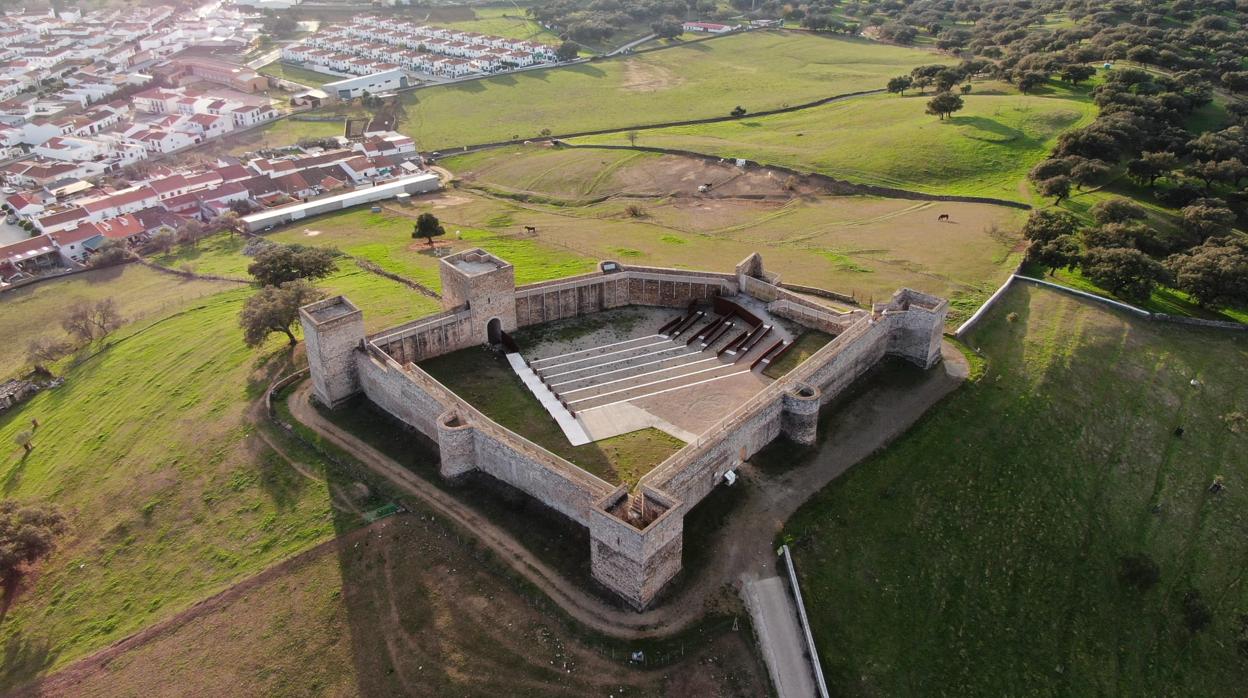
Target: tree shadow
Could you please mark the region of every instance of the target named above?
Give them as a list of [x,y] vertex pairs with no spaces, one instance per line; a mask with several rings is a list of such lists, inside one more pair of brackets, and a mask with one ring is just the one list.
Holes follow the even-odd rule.
[[9,636],[4,648],[3,660],[0,664],[0,687],[12,688],[19,684],[29,681],[53,664],[61,651],[53,647],[46,639],[29,637],[18,631]]
[[583,63],[561,69],[565,72],[571,72],[578,73],[595,78],[601,78],[606,76],[606,72],[600,68],[588,63]]
[[965,126],[1001,137],[996,139],[982,138],[968,134],[967,137],[998,143],[1010,142],[1027,138],[1024,133],[1016,129],[1006,126],[995,120],[979,116],[951,116],[949,122],[956,125]]
[[93,270],[89,273],[80,276],[89,284],[103,283],[115,280],[123,274],[126,267],[127,266],[122,264],[111,266]]
[[20,486],[22,478],[28,464],[30,456],[33,451],[24,451],[21,455],[0,481],[0,488],[6,495],[10,494]]

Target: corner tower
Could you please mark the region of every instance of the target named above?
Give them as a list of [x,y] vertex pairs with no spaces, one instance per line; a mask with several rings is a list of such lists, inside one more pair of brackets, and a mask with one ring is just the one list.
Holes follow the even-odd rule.
[[514,331],[517,326],[515,306],[515,284],[514,267],[507,262],[478,248],[461,252],[442,259],[440,266],[443,306],[445,310],[467,308],[471,316],[472,343],[499,343],[502,331]]
[[365,335],[362,312],[343,296],[336,296],[301,307],[299,313],[304,334],[309,367],[316,397],[323,405],[333,408],[360,390],[354,352],[363,342]]

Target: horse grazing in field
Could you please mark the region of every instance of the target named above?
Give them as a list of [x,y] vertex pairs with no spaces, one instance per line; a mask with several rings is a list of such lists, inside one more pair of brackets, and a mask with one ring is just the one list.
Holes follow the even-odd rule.
[[526,233],[535,234],[537,230],[535,226],[529,226],[525,225],[524,228]]
[[950,214],[940,214],[938,217],[938,222],[947,222],[951,221]]

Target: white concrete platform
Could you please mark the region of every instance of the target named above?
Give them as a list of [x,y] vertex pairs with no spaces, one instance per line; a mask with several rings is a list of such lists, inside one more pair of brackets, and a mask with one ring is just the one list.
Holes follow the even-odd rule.
[[697,435],[679,427],[643,409],[624,401],[600,408],[587,410],[578,414],[576,418],[590,437],[595,441],[651,427],[655,428],[687,443],[696,440]]
[[573,446],[583,445],[591,442],[590,438],[577,420],[561,403],[551,390],[547,388],[525,362],[521,355],[513,352],[505,355],[512,368],[547,411],[555,420]]

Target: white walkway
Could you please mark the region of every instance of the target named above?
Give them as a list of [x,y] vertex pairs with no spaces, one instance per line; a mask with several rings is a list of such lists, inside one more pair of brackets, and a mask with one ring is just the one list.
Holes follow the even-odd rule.
[[553,392],[543,383],[518,353],[507,353],[506,357],[512,368],[561,428],[572,445],[577,446],[592,442],[590,438],[576,419],[560,402]]

